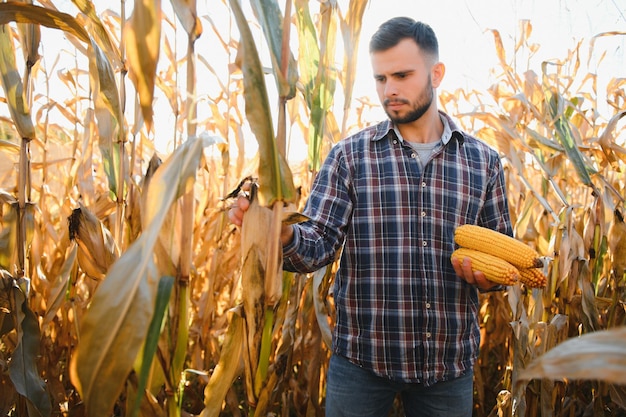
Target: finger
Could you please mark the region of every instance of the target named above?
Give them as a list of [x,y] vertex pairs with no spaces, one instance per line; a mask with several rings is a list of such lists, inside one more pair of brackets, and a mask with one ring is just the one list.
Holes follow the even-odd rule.
[[250,200],[244,196],[240,196],[231,207],[228,212],[228,218],[231,223],[237,226],[241,226],[243,222],[244,213],[249,209],[250,204]]
[[247,211],[250,205],[250,201],[247,197],[243,196],[239,196],[236,201],[236,204],[239,209],[243,212]]
[[480,271],[476,271],[474,274],[474,279],[478,287],[483,290],[488,290],[499,284],[494,282],[487,279],[484,273]]
[[237,207],[232,207],[228,212],[228,218],[230,222],[231,223],[237,226],[241,226],[242,224],[243,216],[243,212]]
[[461,265],[461,262],[456,257],[451,260],[451,261],[453,268],[455,272],[459,277],[463,277],[463,273]]
[[461,269],[462,267],[462,275],[469,284],[475,285],[476,281],[474,277],[474,272],[472,269],[471,260],[469,257],[465,257],[462,262]]

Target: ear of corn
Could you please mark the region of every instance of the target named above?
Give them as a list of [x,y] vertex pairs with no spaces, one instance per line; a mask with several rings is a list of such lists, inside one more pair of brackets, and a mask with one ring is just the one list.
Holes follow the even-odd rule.
[[505,285],[513,285],[518,281],[520,273],[518,269],[508,262],[498,257],[477,250],[466,248],[458,248],[452,254],[451,259],[458,259],[461,263],[465,257],[470,257],[473,271],[480,271],[484,273],[487,279],[494,282]]
[[543,263],[539,255],[535,250],[524,243],[502,233],[483,227],[469,224],[465,224],[456,228],[455,233],[455,241],[459,246],[480,251],[497,257],[503,259],[516,267],[521,269],[542,267]]
[[76,241],[78,245],[78,253],[77,258],[79,266],[84,273],[91,278],[97,280],[102,280],[105,276],[112,265],[119,257],[119,250],[111,233],[93,213],[81,204],[78,208],[74,209],[68,219],[70,239]]
[[533,288],[542,288],[546,286],[547,280],[541,269],[537,268],[529,268],[525,269],[519,269],[520,275],[519,280],[527,286]]

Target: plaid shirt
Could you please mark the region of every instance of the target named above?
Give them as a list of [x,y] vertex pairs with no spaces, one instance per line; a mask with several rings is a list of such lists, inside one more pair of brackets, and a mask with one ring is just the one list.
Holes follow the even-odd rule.
[[316,177],[304,211],[311,219],[294,227],[294,241],[283,248],[285,270],[311,273],[334,261],[339,250],[343,247],[334,286],[336,314],[333,342],[333,352],[386,378],[404,382],[418,382],[427,385],[457,377],[472,368],[477,356],[480,337],[478,319],[479,300],[478,290],[458,277],[452,268],[450,257],[455,247],[453,236],[456,226],[467,223],[480,225],[512,235],[503,171],[498,154],[484,143],[458,129],[445,113],[439,112],[446,128],[442,141],[422,170],[413,149],[399,138],[389,120],[365,129],[334,146]]

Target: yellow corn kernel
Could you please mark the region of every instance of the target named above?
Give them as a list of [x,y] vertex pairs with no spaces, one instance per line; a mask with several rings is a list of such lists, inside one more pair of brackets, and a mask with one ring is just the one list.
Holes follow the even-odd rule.
[[458,248],[452,254],[451,259],[458,259],[461,263],[467,256],[471,261],[473,271],[480,271],[484,273],[487,279],[494,282],[505,285],[513,285],[519,280],[519,270],[514,266],[508,262],[500,258],[477,250],[466,248]]
[[531,288],[542,288],[546,286],[547,281],[547,277],[545,276],[540,268],[531,268],[527,269],[520,269],[520,282]]
[[459,246],[481,251],[505,260],[518,268],[535,268],[542,267],[543,263],[539,255],[535,250],[524,243],[502,233],[483,227],[469,224],[465,224],[456,228],[455,233],[455,241]]

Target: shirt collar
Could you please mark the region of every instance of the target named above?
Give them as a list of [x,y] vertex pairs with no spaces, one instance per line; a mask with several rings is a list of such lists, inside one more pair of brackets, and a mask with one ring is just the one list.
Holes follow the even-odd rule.
[[[452,119],[447,114],[442,111],[439,111],[439,115],[442,121],[444,128],[441,139],[442,142],[445,146],[453,136],[453,133],[457,133],[462,135],[461,131],[456,125]],[[375,134],[372,138],[372,141],[377,141],[381,139],[386,136],[389,132],[394,130],[394,126],[393,122],[389,119],[388,119],[377,125]],[[396,135],[401,138],[400,134]]]

